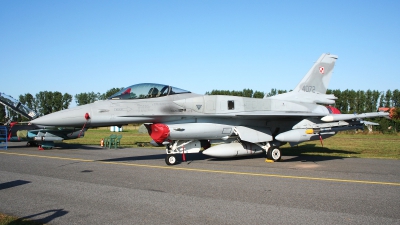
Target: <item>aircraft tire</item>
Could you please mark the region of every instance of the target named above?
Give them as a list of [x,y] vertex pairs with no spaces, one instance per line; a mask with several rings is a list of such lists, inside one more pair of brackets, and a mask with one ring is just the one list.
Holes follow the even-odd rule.
[[267,159],[272,160],[275,162],[280,160],[281,158],[281,152],[279,148],[275,147],[271,147],[271,149],[270,147],[267,153]]
[[177,164],[177,159],[175,155],[176,154],[167,154],[166,158],[165,159],[166,164],[169,165],[173,165]]
[[26,146],[31,147],[38,147],[38,144],[37,143],[32,141],[33,142],[30,141],[28,142],[27,142]]

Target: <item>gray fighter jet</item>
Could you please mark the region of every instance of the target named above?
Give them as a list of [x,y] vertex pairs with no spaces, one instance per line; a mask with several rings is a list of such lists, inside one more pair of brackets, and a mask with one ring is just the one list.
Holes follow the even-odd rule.
[[357,114],[340,114],[339,110],[329,105],[334,104],[336,97],[332,95],[327,95],[326,91],[337,59],[337,55],[323,54],[321,56],[293,91],[286,93],[260,99],[232,96],[199,95],[173,86],[149,83],[137,84],[123,89],[108,99],[85,105],[57,112],[35,119],[30,123],[51,126],[82,127],[85,123],[87,127],[117,126],[132,123],[144,123],[152,140],[153,144],[166,146],[166,162],[169,166],[178,162],[177,154],[196,153],[201,152],[209,156],[225,158],[265,153],[268,159],[276,161],[280,160],[281,154],[279,147],[288,142],[293,146],[306,141],[331,137],[339,131],[357,129],[363,129],[363,118],[374,117],[388,117],[388,113],[376,112]]

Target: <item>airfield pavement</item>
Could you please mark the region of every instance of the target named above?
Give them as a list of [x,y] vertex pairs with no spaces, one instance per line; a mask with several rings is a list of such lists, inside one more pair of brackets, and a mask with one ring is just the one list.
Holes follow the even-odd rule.
[[234,159],[215,159],[199,154],[187,154],[187,161],[174,166],[166,166],[165,161],[165,151],[160,149],[132,148],[106,149],[95,146],[62,145],[54,149],[41,151],[33,147],[25,147],[23,143],[10,143],[8,150],[0,150],[0,212],[10,215],[39,221],[49,224],[293,224],[400,224],[400,160],[299,156],[301,157],[283,156],[283,162],[267,163],[263,156],[258,156]]

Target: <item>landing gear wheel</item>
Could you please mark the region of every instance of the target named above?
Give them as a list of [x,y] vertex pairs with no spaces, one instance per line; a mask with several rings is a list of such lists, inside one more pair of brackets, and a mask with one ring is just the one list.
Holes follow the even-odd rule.
[[267,159],[273,160],[275,162],[280,160],[281,158],[281,153],[280,149],[279,149],[276,147],[272,147],[268,150],[267,155]]
[[175,155],[176,154],[167,154],[166,158],[165,159],[167,165],[173,165],[177,164],[177,159]]
[[38,144],[36,142],[30,141],[28,142],[27,142],[26,146],[31,147],[38,147]]

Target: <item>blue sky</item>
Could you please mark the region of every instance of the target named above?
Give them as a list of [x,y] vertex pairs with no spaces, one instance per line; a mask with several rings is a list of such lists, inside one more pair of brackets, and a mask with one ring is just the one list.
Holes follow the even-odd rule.
[[241,90],[245,88],[267,92],[274,88],[288,90],[293,89],[323,52],[339,55],[329,89],[376,90],[382,91],[400,89],[400,73],[398,67],[400,63],[400,1],[276,1],[236,0],[134,1],[66,1],[40,0],[32,1],[8,0],[0,2],[0,68],[1,84],[0,91],[16,98],[21,94],[30,93],[34,95],[41,91],[58,91],[73,95],[84,92],[105,92],[114,87],[123,87],[138,83],[150,82],[167,84],[201,94],[214,89],[225,90]]

